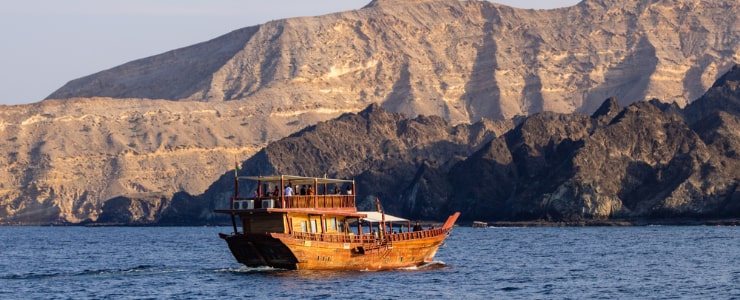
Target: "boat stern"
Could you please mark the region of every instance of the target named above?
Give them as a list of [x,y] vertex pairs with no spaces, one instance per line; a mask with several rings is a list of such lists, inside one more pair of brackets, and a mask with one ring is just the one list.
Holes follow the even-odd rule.
[[230,250],[237,261],[249,267],[260,267],[265,266],[284,269],[296,269],[296,265],[298,261],[289,248],[284,245],[279,239],[274,238],[269,235],[243,234],[236,234],[232,235],[222,234],[218,235],[226,241]]

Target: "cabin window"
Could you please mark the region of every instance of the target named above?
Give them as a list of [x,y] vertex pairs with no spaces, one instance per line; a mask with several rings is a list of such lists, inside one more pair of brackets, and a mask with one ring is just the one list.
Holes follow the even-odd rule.
[[316,233],[317,231],[317,220],[311,220],[311,231],[312,233]]
[[301,232],[307,232],[307,221],[302,221],[301,224]]
[[332,231],[337,230],[337,219],[335,218],[328,218],[330,219],[326,219],[326,224],[327,230]]

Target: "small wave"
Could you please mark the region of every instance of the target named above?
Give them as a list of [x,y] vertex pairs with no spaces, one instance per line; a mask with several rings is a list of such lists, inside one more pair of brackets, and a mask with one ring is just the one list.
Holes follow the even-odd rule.
[[133,273],[149,271],[156,268],[152,265],[140,265],[132,268],[120,269],[95,270],[87,270],[79,275],[97,275],[118,274]]
[[8,275],[0,277],[0,279],[9,280],[18,280],[39,279],[44,279],[58,277],[64,275],[61,273],[50,273],[44,274],[32,273],[28,273],[26,274],[16,274]]
[[15,280],[43,279],[56,278],[69,277],[92,276],[125,274],[149,271],[157,267],[150,265],[140,265],[132,268],[120,269],[97,269],[93,270],[87,269],[76,272],[61,272],[39,273],[16,274],[0,277],[0,279]]
[[266,267],[252,267],[242,266],[238,268],[225,268],[213,270],[216,272],[233,273],[251,273],[266,272],[283,271],[286,269],[282,269],[270,267],[264,266]]
[[443,268],[447,266],[445,262],[441,261],[430,261],[432,262],[427,262],[422,264],[418,266],[413,266],[409,267],[399,268],[399,270],[407,270],[411,271],[426,270],[434,270]]
[[428,262],[417,267],[420,269],[438,269],[446,267],[447,265],[445,262],[441,261],[430,261],[432,262]]

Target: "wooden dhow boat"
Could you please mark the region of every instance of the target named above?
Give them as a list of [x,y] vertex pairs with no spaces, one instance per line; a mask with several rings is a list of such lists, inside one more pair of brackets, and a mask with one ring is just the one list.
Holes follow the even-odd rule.
[[[376,211],[365,212],[357,211],[354,180],[348,180],[282,175],[278,176],[235,176],[235,190],[228,209],[219,209],[214,212],[231,215],[233,230],[231,234],[219,234],[228,244],[230,250],[238,262],[250,267],[264,266],[287,269],[326,270],[380,270],[419,266],[432,261],[438,249],[449,234],[460,213],[452,214],[441,227],[422,229],[418,223],[413,227],[409,220],[388,215],[381,210],[379,202],[376,198]],[[256,181],[258,188],[247,197],[239,195],[239,180]]]

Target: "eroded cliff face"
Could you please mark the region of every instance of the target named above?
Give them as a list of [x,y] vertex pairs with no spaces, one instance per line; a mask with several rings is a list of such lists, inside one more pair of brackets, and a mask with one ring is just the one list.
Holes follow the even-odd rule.
[[[169,200],[178,192],[202,194],[224,171],[257,152],[269,140],[277,139],[326,117],[319,113],[296,117],[263,110],[258,106],[247,106],[237,101],[225,103],[181,103],[161,100],[111,99],[69,99],[65,100],[48,100],[37,104],[3,107],[0,111],[0,146],[5,152],[0,161],[0,224],[39,224],[96,221],[108,199],[119,197],[135,199],[151,208],[151,212],[132,213],[129,222],[156,222],[159,217],[158,211],[166,208]],[[323,112],[336,116],[340,112]]]
[[718,77],[740,60],[740,4],[734,1],[714,0],[586,0],[573,7],[551,10],[522,10],[483,1],[434,0],[428,1],[381,1],[372,2],[362,9],[316,17],[286,19],[238,30],[210,41],[136,61],[72,81],[52,94],[49,98],[87,97],[140,98],[209,101],[246,99],[270,108],[300,114],[326,108],[357,112],[371,103],[380,103],[387,110],[408,115],[440,115],[454,124],[474,122],[482,118],[503,119],[545,111],[562,113],[579,112],[592,113],[607,97],[615,97],[625,104],[655,98],[683,106],[702,95]]
[[462,189],[456,189],[451,198],[450,209],[460,209],[471,219],[572,221],[619,218],[665,218],[688,217],[709,218],[736,217],[740,216],[738,187],[740,180],[740,155],[740,126],[737,81],[740,68],[735,67],[704,96],[683,110],[654,101],[635,103],[623,108],[613,99],[608,99],[593,116],[543,113],[530,116],[518,127],[487,145],[451,170],[450,180]]

